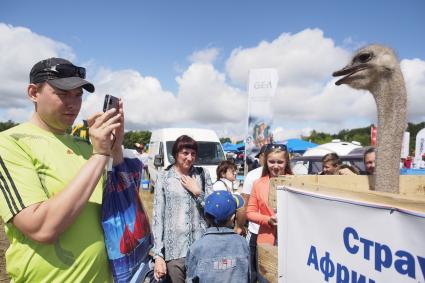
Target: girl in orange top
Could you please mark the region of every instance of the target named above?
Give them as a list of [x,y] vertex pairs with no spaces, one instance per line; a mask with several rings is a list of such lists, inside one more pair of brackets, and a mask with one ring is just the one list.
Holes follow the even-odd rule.
[[270,178],[277,177],[280,175],[292,175],[292,171],[290,167],[288,150],[285,145],[277,144],[268,144],[265,154],[265,164],[262,173],[262,177],[255,182],[250,196],[247,208],[247,219],[260,225],[257,241],[258,244],[267,243],[273,245],[275,245],[277,220],[274,209],[268,206],[268,201]]

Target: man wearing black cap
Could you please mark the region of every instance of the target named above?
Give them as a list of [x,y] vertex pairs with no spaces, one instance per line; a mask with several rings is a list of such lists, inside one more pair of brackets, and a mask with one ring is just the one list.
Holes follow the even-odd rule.
[[94,85],[85,80],[85,69],[74,65],[65,59],[51,58],[36,63],[30,73],[30,83],[27,89],[28,97],[34,104],[34,112],[30,120],[0,134],[0,214],[5,223],[8,238],[11,244],[6,254],[7,270],[13,282],[107,282],[112,280],[105,249],[101,224],[101,209],[103,174],[105,166],[112,156],[115,164],[122,162],[123,119],[122,102],[118,109],[112,109],[104,113],[98,113],[89,118],[91,146],[84,140],[65,133],[73,124],[81,108],[83,91],[94,92]]

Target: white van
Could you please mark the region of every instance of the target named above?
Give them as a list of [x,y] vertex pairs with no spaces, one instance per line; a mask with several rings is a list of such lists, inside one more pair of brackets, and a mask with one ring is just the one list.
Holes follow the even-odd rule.
[[213,130],[192,128],[163,128],[165,129],[154,130],[152,133],[149,145],[148,158],[148,170],[149,187],[153,189],[159,172],[167,168],[170,164],[174,163],[174,159],[172,155],[172,150],[175,140],[182,135],[187,135],[193,138],[198,144],[198,155],[194,166],[201,166],[210,173],[213,184],[216,180],[216,169],[219,163],[225,159],[223,148],[217,135]]

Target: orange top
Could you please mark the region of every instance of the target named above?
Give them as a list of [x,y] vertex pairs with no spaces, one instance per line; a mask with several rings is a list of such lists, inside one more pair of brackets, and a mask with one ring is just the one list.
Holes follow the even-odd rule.
[[269,219],[275,214],[273,209],[268,206],[269,184],[269,176],[264,176],[254,182],[253,188],[250,196],[247,208],[247,219],[251,221],[260,225],[257,240],[257,244],[265,243],[273,245],[275,244],[276,234],[276,227],[268,224]]

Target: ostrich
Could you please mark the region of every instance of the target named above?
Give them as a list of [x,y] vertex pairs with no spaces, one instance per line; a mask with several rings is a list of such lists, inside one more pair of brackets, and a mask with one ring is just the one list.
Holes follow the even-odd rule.
[[399,193],[399,167],[403,134],[406,128],[406,110],[407,98],[404,80],[398,60],[392,49],[379,45],[370,45],[356,51],[350,64],[340,70],[333,73],[333,76],[345,76],[334,83],[337,85],[346,84],[355,89],[363,89],[371,92],[376,102],[378,118],[377,139],[376,168],[375,173],[375,190],[395,193]]

